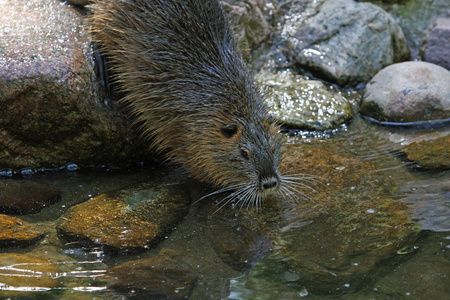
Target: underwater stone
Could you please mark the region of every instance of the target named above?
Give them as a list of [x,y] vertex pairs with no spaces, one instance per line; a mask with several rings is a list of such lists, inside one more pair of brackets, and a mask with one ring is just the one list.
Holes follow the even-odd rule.
[[2,180],[0,183],[0,212],[3,212],[19,214],[28,214],[37,213],[43,209],[43,208],[51,205],[60,199],[60,194],[58,190],[46,184],[28,180]]
[[27,246],[35,242],[44,236],[43,232],[37,229],[37,227],[18,218],[10,216],[0,214],[0,247],[18,247]]
[[132,296],[144,297],[144,296],[156,299],[187,299],[191,292],[198,277],[190,270],[173,260],[169,257],[160,255],[155,257],[130,261],[111,268],[107,270],[107,279],[109,287],[120,291],[134,291]]
[[101,244],[114,251],[119,250],[141,250],[149,248],[171,231],[184,216],[189,199],[186,190],[176,184],[168,184],[157,186],[150,184],[141,184],[118,191],[100,195],[83,203],[73,206],[58,220],[57,225],[58,232],[62,237],[71,242],[85,243],[89,245],[96,245]]
[[439,169],[450,169],[450,135],[447,136],[441,137],[427,141],[421,141],[410,144],[403,148],[402,151],[405,152],[406,156],[408,160],[413,161],[417,163],[416,167],[426,169],[436,170]]

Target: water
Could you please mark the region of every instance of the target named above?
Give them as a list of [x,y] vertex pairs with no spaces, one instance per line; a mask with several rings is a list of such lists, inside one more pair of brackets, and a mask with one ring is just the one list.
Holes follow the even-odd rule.
[[[368,123],[357,117],[349,124],[335,131],[316,136],[296,133],[287,137],[287,144],[301,144],[342,156],[345,160],[332,162],[336,172],[352,172],[368,163],[373,166],[363,186],[352,186],[352,181],[359,179],[347,177],[345,183],[322,175],[321,184],[312,185],[316,192],[306,189],[302,190],[310,200],[305,198],[298,204],[286,200],[280,208],[264,206],[259,212],[227,206],[213,214],[218,207],[213,203],[221,198],[203,200],[190,208],[187,215],[174,231],[155,247],[143,252],[114,255],[99,247],[75,247],[57,237],[55,222],[68,208],[105,192],[126,187],[136,183],[154,181],[165,173],[164,167],[125,172],[112,171],[96,172],[61,172],[32,176],[33,180],[47,183],[57,188],[63,194],[60,201],[36,214],[17,216],[36,225],[47,234],[38,244],[29,247],[0,249],[2,253],[22,253],[53,261],[59,270],[57,287],[27,297],[34,299],[62,299],[76,297],[82,299],[121,299],[138,295],[140,292],[118,292],[108,287],[102,279],[110,267],[124,262],[182,250],[182,261],[200,275],[192,293],[192,299],[296,299],[300,297],[338,299],[342,298],[373,299],[407,297],[411,299],[444,299],[449,293],[450,279],[450,200],[449,195],[450,177],[448,171],[418,171],[400,155],[399,149],[408,141],[432,134],[436,135],[449,134],[448,128],[425,131],[411,130],[407,131],[381,127]],[[407,214],[414,221],[410,228],[418,228],[417,234],[412,230],[406,235],[400,249],[384,253],[369,251],[364,244],[360,253],[353,254],[362,260],[358,263],[368,269],[354,271],[358,276],[341,275],[349,281],[311,281],[311,270],[330,270],[327,260],[343,256],[340,268],[348,268],[345,256],[359,246],[352,230],[345,229],[353,222],[356,230],[372,234],[371,223],[358,218],[352,209],[360,206],[368,216],[376,214],[380,206],[374,202],[364,206],[368,196],[382,198],[395,197],[395,203],[408,203],[408,206],[396,208],[399,214]],[[248,260],[224,256],[226,246],[234,248],[238,256],[249,253]],[[315,174],[325,170],[318,160],[308,172]],[[344,216],[343,212],[350,212],[350,221],[335,222],[331,218]],[[199,198],[207,192],[199,189],[193,199]],[[289,253],[284,258],[276,248]],[[342,231],[329,228],[342,225]],[[333,160],[334,156],[329,155],[324,161]],[[294,260],[289,264],[285,263],[287,257]],[[357,167],[351,171],[353,162]],[[371,241],[362,239],[360,243]],[[327,196],[333,199],[324,201]]]

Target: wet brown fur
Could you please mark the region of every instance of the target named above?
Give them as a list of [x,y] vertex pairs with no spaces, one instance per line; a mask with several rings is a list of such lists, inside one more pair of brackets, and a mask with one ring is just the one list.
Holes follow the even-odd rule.
[[[235,42],[226,17],[219,3],[215,0],[128,0],[99,0],[92,6],[93,14],[89,17],[93,38],[109,59],[121,92],[126,95],[123,100],[128,104],[145,134],[157,149],[168,153],[169,158],[185,166],[197,179],[222,187],[250,184],[261,194],[261,179],[274,178],[279,182],[278,169],[281,161],[279,128],[268,118],[266,106],[245,65],[238,54]],[[236,133],[228,136],[221,130],[225,126],[233,123],[238,125]]]

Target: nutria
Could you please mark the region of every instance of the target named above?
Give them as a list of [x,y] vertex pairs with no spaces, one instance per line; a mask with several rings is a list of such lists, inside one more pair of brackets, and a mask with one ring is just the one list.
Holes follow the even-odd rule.
[[228,199],[236,199],[242,203],[252,203],[258,205],[266,196],[275,192],[293,190],[282,183],[287,177],[281,176],[278,170],[281,162],[281,141],[279,128],[269,116],[264,102],[237,50],[233,34],[221,5],[215,0],[97,0],[92,7],[93,14],[89,17],[93,38],[108,59],[120,91],[125,95],[123,99],[142,128],[145,135],[158,150],[167,153],[168,158],[185,166],[195,178],[222,188],[219,192],[235,190]]

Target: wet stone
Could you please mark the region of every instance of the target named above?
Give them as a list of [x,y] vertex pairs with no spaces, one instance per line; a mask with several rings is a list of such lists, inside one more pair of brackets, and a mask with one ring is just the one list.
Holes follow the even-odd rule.
[[[311,1],[305,8],[301,7],[304,1],[296,1],[292,6],[281,31],[280,41],[276,52],[283,52],[288,62],[288,67],[307,71],[314,76],[334,82],[342,86],[347,85],[355,86],[360,83],[369,81],[374,74],[385,66],[408,59],[409,51],[404,34],[399,26],[391,16],[381,8],[370,3],[357,2],[352,0],[323,0],[319,1]],[[284,60],[278,62],[284,64]]]
[[6,213],[23,214],[29,214],[36,213],[42,210],[43,208],[51,205],[60,199],[60,193],[54,188],[46,184],[36,182],[28,180],[0,180],[0,212]]
[[417,164],[416,167],[426,169],[436,170],[439,169],[450,169],[450,135],[446,136],[437,138],[432,140],[416,142],[408,145],[401,151],[405,152],[405,153],[408,160],[413,161]]
[[128,292],[133,291],[133,296],[144,297],[155,297],[151,299],[184,299],[188,298],[195,284],[197,277],[191,271],[167,256],[158,256],[150,258],[130,261],[114,267],[107,270],[107,281],[109,287],[120,291],[124,291]]
[[450,72],[440,66],[425,62],[414,61],[396,64],[386,67],[375,75],[368,84],[365,89],[360,109],[362,114],[382,122],[405,122],[436,121],[450,119]]
[[72,207],[58,220],[57,227],[59,234],[71,243],[86,243],[92,245],[101,244],[112,250],[142,250],[148,248],[164,237],[169,232],[180,222],[186,212],[186,208],[189,202],[189,197],[186,192],[186,188],[177,184],[164,184],[157,186],[153,184],[142,184],[114,192],[100,195],[90,200]]
[[57,286],[58,282],[57,276],[58,270],[52,262],[28,255],[11,253],[0,253],[0,269],[2,269],[0,276],[0,296],[3,300],[9,297],[29,296],[33,293],[47,291]]
[[148,144],[131,129],[131,125],[117,106],[106,100],[102,89],[95,79],[90,37],[85,28],[83,16],[73,8],[59,0],[36,1],[20,0],[0,1],[0,169],[20,170],[25,169],[58,168],[72,162],[81,165],[99,165],[112,160],[119,166],[128,164],[132,161],[139,161],[149,150],[142,146]]
[[37,227],[18,218],[10,216],[0,214],[0,247],[21,247],[30,245],[34,243],[43,237],[44,233],[37,228]]
[[321,81],[304,80],[299,76],[286,71],[275,74],[270,74],[266,72],[260,72],[258,79],[266,89],[267,99],[267,103],[270,108],[270,114],[277,119],[287,127],[311,130],[322,130],[333,129],[353,118],[353,114],[350,103],[339,93],[328,90],[325,85]]

